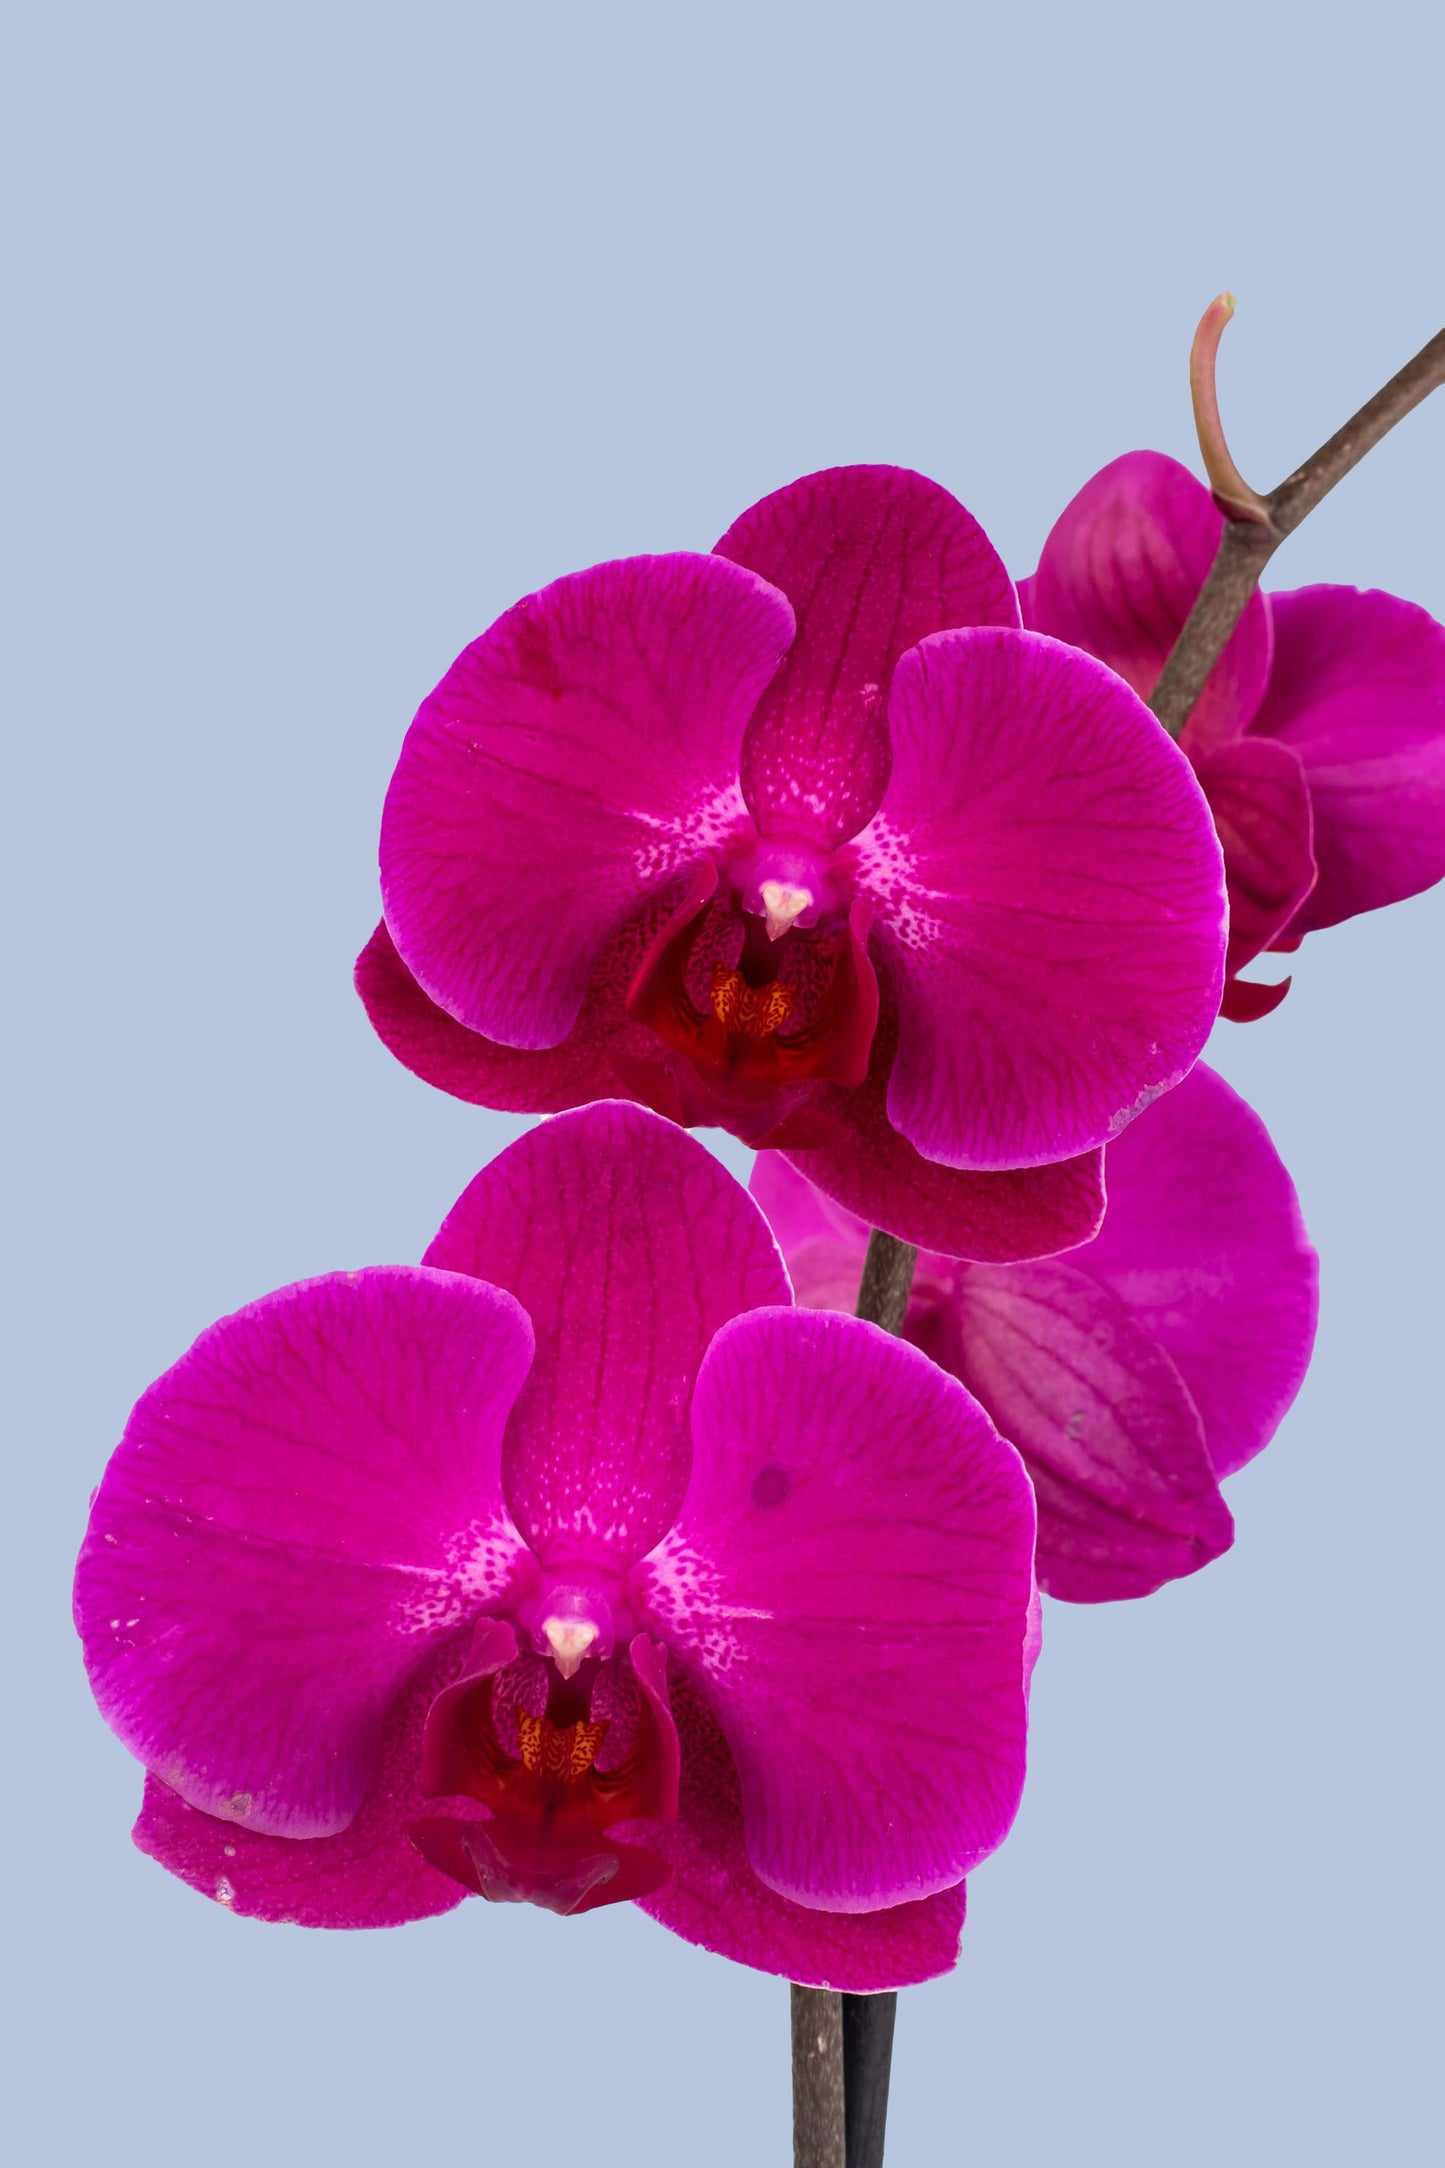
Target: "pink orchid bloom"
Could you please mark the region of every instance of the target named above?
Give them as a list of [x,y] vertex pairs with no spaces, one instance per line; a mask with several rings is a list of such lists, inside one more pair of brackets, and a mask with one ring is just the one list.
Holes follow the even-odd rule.
[[629,1898],[687,1939],[804,1982],[872,1990],[931,1976],[955,1962],[966,1873],[1006,1835],[1023,1784],[1028,1676],[1037,1644],[1033,1498],[1020,1460],[961,1386],[875,1327],[794,1310],[783,1262],[760,1210],[700,1144],[648,1111],[616,1101],[559,1117],[526,1135],[476,1177],[418,1267],[381,1267],[288,1286],[215,1325],[140,1399],[96,1496],[78,1569],[75,1610],[100,1711],[149,1772],[136,1841],[176,1875],[240,1913],[314,1926],[379,1927],[451,1909],[469,1893],[572,1913]]
[[[1218,1486],[1266,1445],[1300,1389],[1312,1349],[1317,1308],[1317,1260],[1304,1231],[1293,1186],[1258,1117],[1203,1064],[1106,1149],[1107,1215],[1095,1241],[1049,1261],[990,1266],[920,1257],[904,1335],[965,1385],[1022,1453],[1038,1503],[1037,1575],[1045,1592],[1080,1603],[1141,1596],[1206,1564],[1232,1543],[1233,1523]],[[809,1307],[853,1310],[868,1229],[807,1185],[777,1154],[760,1155],[752,1184],[785,1250],[798,1300]]]
[[1013,585],[975,520],[939,486],[904,470],[871,466],[808,476],[745,512],[714,552],[621,560],[561,580],[511,609],[461,656],[412,723],[387,799],[380,847],[385,920],[358,963],[358,986],[379,1035],[413,1071],[459,1096],[503,1109],[552,1111],[624,1092],[681,1123],[721,1125],[750,1143],[784,1149],[831,1195],[907,1240],[948,1239],[978,1258],[1045,1253],[1088,1237],[1102,1209],[1097,1148],[1192,1066],[1218,1007],[1224,912],[1219,844],[1187,764],[1122,680],[1078,652],[1021,630]]
[[[1224,850],[1230,909],[1228,976],[1221,1009],[1232,1020],[1253,1020],[1278,1006],[1291,982],[1263,987],[1235,975],[1263,950],[1293,951],[1306,934],[1421,892],[1445,877],[1445,629],[1418,606],[1379,591],[1318,585],[1251,599],[1179,741],[1210,803]],[[1046,541],[1037,572],[1019,590],[1025,623],[1098,656],[1147,698],[1215,557],[1224,521],[1207,488],[1174,459],[1142,450],[1117,459],[1090,480],[1066,508]]]

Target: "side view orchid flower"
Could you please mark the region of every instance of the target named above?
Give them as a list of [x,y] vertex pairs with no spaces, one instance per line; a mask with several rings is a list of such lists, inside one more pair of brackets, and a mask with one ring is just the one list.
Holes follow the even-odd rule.
[[390,787],[380,839],[384,921],[358,963],[358,986],[378,1033],[411,1069],[458,1096],[507,1110],[554,1111],[623,1092],[680,1123],[721,1125],[752,1144],[786,1150],[830,1196],[901,1238],[990,1258],[1043,1254],[1088,1237],[1101,1213],[1098,1149],[1194,1062],[1219,1005],[1224,912],[1219,844],[1189,766],[1122,679],[1076,649],[1023,630],[1008,573],[973,518],[939,486],[901,469],[853,466],[807,477],[752,507],[709,555],[680,553],[602,564],[524,599],[467,649],[416,715]]
[[[1263,1450],[1299,1391],[1312,1350],[1317,1310],[1317,1259],[1304,1231],[1293,1186],[1258,1117],[1216,1074],[1201,1065],[1105,1150],[1108,1210],[1097,1239],[1050,1261],[988,1266],[933,1255],[920,1257],[903,1334],[967,1387],[1022,1453],[1038,1503],[1037,1575],[1044,1592],[1080,1603],[1140,1596],[1207,1563],[1230,1545],[1234,1528],[1218,1484]],[[813,1307],[852,1311],[867,1243],[867,1228],[808,1185],[778,1154],[759,1156],[751,1185],[783,1246],[799,1302]]]
[[[1213,811],[1224,852],[1231,914],[1223,1014],[1239,1022],[1261,1017],[1280,1004],[1291,982],[1261,986],[1236,976],[1262,950],[1294,951],[1306,934],[1423,891],[1445,876],[1445,629],[1418,606],[1382,592],[1317,584],[1294,592],[1252,595],[1180,738]],[[1025,623],[1099,657],[1147,698],[1216,557],[1224,519],[1204,484],[1171,458],[1143,450],[1119,457],[1089,481],[1065,509],[1045,542],[1037,572],[1018,589]]]
[[149,1772],[136,1841],[176,1875],[240,1913],[315,1926],[378,1926],[442,1912],[471,1894],[574,1914],[628,1898],[688,1939],[793,1979],[867,1990],[923,1978],[955,1962],[965,1876],[1007,1833],[1023,1781],[1028,1676],[1036,1645],[1033,1499],[1021,1461],[966,1391],[912,1348],[859,1321],[799,1311],[762,1212],[699,1144],[649,1111],[614,1101],[543,1123],[484,1169],[451,1212],[421,1265],[340,1273],[281,1289],[211,1328],[139,1401],[97,1493],[76,1579],[76,1615],[101,1713]]

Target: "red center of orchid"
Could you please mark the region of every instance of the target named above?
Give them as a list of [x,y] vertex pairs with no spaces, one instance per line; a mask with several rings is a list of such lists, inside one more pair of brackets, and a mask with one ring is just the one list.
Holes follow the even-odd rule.
[[[721,874],[712,859],[699,863],[683,901],[659,933],[633,979],[627,1002],[630,1017],[650,1029],[668,1052],[657,1072],[668,1080],[662,1110],[689,1123],[720,1123],[757,1144],[777,1142],[781,1124],[790,1123],[789,1142],[802,1143],[798,1118],[824,1085],[857,1086],[865,1077],[878,1014],[877,983],[866,949],[869,910],[832,871],[762,844],[741,864]],[[643,1094],[661,1105],[657,1088]]]
[[525,1654],[497,1669],[465,1676],[438,1696],[426,1719],[420,1789],[428,1797],[470,1798],[488,1809],[486,1819],[436,1816],[411,1825],[410,1838],[430,1864],[492,1902],[530,1902],[565,1915],[644,1895],[666,1881],[670,1869],[658,1852],[605,1835],[618,1822],[670,1820],[676,1811],[676,1736],[669,1717],[628,1659],[589,1657],[565,1668],[556,1662]]

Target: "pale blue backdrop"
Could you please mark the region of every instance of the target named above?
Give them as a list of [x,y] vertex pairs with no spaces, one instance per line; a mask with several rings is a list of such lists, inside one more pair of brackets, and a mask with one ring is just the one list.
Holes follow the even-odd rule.
[[[271,1286],[333,1266],[414,1257],[472,1171],[518,1128],[430,1093],[372,1040],[347,981],[375,914],[374,835],[383,788],[411,710],[461,645],[527,588],[607,555],[708,544],[755,497],[812,467],[856,458],[917,464],[964,498],[1020,573],[1077,484],[1128,446],[1192,453],[1183,368],[1197,313],[1226,284],[1241,297],[1221,374],[1241,466],[1270,485],[1418,347],[1440,321],[1439,26],[1413,5],[890,5],[353,4],[45,4],[12,15],[5,72],[9,701],[14,740],[7,953],[15,1371],[8,1393],[5,1901],[18,1915],[3,2118],[24,2164],[696,2163],[786,2161],[785,1988],[695,1952],[624,1907],[575,1923],[474,1904],[435,1924],[349,1939],[241,1923],[169,1880],[127,1841],[140,1775],[93,1715],[66,1620],[68,1570],[88,1495],[134,1395],[212,1318]],[[1134,1607],[1049,1611],[1029,1793],[1013,1840],[978,1877],[958,1975],[905,1998],[890,2160],[1009,2168],[1425,2161],[1435,2125],[1438,1807],[1441,934],[1441,895],[1313,941],[1275,1019],[1218,1034],[1217,1061],[1268,1116],[1326,1259],[1323,1349],[1307,1391],[1272,1451],[1233,1485],[1238,1548],[1201,1577]],[[1444,608],[1445,397],[1377,452],[1276,560],[1277,584],[1355,579]]]

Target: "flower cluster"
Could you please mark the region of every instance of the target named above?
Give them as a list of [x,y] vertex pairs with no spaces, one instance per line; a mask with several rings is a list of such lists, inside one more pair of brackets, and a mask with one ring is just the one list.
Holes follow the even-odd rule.
[[[1259,1016],[1281,997],[1236,976],[1258,952],[1425,886],[1445,873],[1445,631],[1406,602],[1327,587],[1251,602],[1176,747],[1143,705],[1213,556],[1222,515],[1172,461],[1135,453],[1097,475],[1064,514],[1019,594],[971,515],[936,484],[896,468],[848,467],[804,479],[745,512],[713,551],[628,559],[574,575],[517,604],[459,657],[410,727],[383,813],[382,919],[356,974],[378,1035],[415,1073],[469,1101],[552,1116],[480,1172],[421,1259],[287,1286],[215,1325],[140,1399],[96,1495],[76,1578],[76,1615],[99,1708],[148,1771],[137,1843],[179,1877],[236,1912],[330,1928],[393,1925],[479,1898],[577,1914],[629,1900],[688,1940],[801,1982],[869,1991],[931,1976],[955,1961],[968,1873],[1004,1839],[1020,1798],[1041,1589],[1074,1602],[1140,1596],[1209,1562],[1233,1537],[1220,1483],[1265,1446],[1300,1388],[1315,1332],[1316,1265],[1288,1176],[1256,1116],[1197,1059],[1216,1015]],[[851,1315],[872,1228],[922,1250],[900,1338]],[[751,1198],[685,1129],[724,1127],[759,1151]]]

